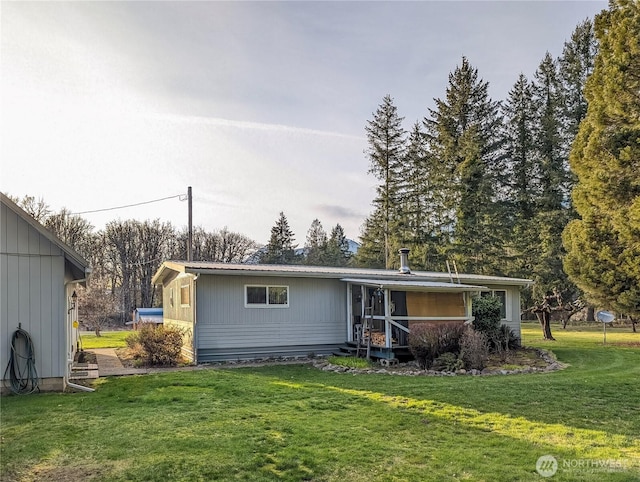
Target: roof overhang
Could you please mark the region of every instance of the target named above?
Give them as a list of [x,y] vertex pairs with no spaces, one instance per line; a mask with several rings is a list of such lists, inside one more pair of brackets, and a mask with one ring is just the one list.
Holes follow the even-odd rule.
[[476,292],[489,289],[483,286],[460,284],[443,282],[421,281],[403,281],[395,280],[373,279],[342,278],[341,281],[366,286],[408,291],[452,292]]
[[61,240],[39,222],[37,221],[7,196],[0,192],[0,202],[6,206],[44,237],[54,245],[60,248],[63,252],[65,260],[65,266],[66,270],[75,281],[81,281],[86,285],[86,279],[92,271],[90,267],[89,262],[85,259],[71,247]]

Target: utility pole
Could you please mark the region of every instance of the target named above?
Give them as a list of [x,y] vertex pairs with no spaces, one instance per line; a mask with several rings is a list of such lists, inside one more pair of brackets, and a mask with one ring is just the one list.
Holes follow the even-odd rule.
[[192,188],[193,187],[189,186],[187,195],[188,201],[188,229],[187,252],[187,261],[193,261],[192,243],[193,239],[192,240],[193,235],[192,224]]

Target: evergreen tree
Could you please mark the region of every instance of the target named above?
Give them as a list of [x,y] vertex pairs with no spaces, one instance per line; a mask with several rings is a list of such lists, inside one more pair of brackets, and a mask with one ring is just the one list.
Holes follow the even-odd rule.
[[577,134],[580,123],[587,113],[587,101],[584,95],[584,88],[588,77],[593,71],[595,56],[597,52],[597,42],[591,20],[587,19],[578,25],[572,34],[570,41],[565,42],[562,54],[559,59],[559,72],[564,92],[564,115],[566,122],[565,128],[567,137],[569,143],[573,142]]
[[279,217],[275,224],[271,229],[270,239],[265,250],[260,257],[260,262],[267,264],[293,264],[298,261],[295,250],[298,245],[294,245],[294,235],[290,228],[284,212],[280,212]]
[[[380,182],[374,202],[375,210],[379,211],[380,215],[371,216],[369,225],[373,221],[383,223],[376,229],[382,229],[383,237],[383,244],[379,245],[377,249],[382,248],[385,268],[390,264],[389,255],[391,247],[391,236],[398,221],[397,212],[400,184],[402,180],[402,166],[405,148],[405,141],[406,133],[402,126],[403,117],[400,117],[391,97],[386,95],[372,118],[365,127],[369,146],[366,152],[370,161],[369,172],[375,176]],[[363,236],[363,242],[367,242],[368,235]],[[369,246],[372,250],[377,248],[374,246]]]
[[443,203],[443,186],[446,179],[442,178],[443,171],[437,168],[437,159],[429,152],[426,139],[420,123],[416,122],[409,134],[407,149],[404,162],[403,177],[404,181],[401,207],[403,211],[401,217],[404,221],[400,231],[401,237],[398,248],[407,246],[410,250],[410,265],[420,269],[427,270],[439,270],[445,265],[446,257],[442,248],[441,233],[437,228],[447,224],[441,213],[446,212]]
[[349,248],[349,243],[345,235],[344,230],[340,224],[337,224],[331,231],[327,246],[326,264],[329,266],[345,266],[350,263],[351,256],[351,252]]
[[505,120],[505,151],[507,159],[507,171],[508,175],[507,194],[509,201],[509,213],[507,220],[512,226],[511,235],[504,238],[507,246],[505,259],[508,274],[512,276],[526,277],[531,275],[531,270],[534,259],[533,254],[539,242],[539,236],[532,222],[537,211],[537,200],[539,196],[539,176],[536,160],[536,148],[533,134],[536,121],[536,107],[533,100],[533,87],[524,74],[520,75],[510,92],[503,108]]
[[531,220],[536,212],[536,201],[539,195],[539,185],[536,161],[536,148],[533,134],[536,121],[536,109],[533,99],[533,87],[524,74],[520,74],[519,78],[510,91],[503,108],[505,119],[505,133],[506,140],[505,149],[507,156],[509,180],[508,184],[509,196],[513,204],[514,216],[525,221]]
[[326,232],[325,232],[321,223],[318,219],[314,219],[308,231],[306,241],[306,249],[305,264],[312,265],[325,265],[327,262],[328,241]]
[[610,2],[609,9],[596,16],[595,28],[600,50],[596,57],[593,75],[588,79],[585,94],[589,104],[587,114],[581,125],[571,153],[571,165],[579,180],[572,193],[575,207],[580,217],[569,224],[564,232],[564,241],[567,251],[564,266],[571,277],[585,293],[589,301],[600,306],[636,317],[640,315],[640,199],[640,74],[640,4],[632,0],[615,0]]
[[371,215],[366,218],[362,227],[360,237],[361,245],[355,257],[354,261],[356,266],[362,267],[382,269],[386,268],[385,249],[385,237],[383,213],[381,209],[376,209]]
[[461,269],[482,273],[496,273],[498,258],[493,250],[501,246],[501,237],[503,230],[500,224],[499,205],[503,171],[503,155],[499,103],[492,100],[488,93],[488,83],[479,78],[477,70],[470,65],[467,59],[463,57],[462,62],[449,77],[449,82],[444,99],[435,99],[436,109],[430,109],[430,117],[424,120],[430,152],[438,161],[438,174],[434,177],[440,184],[433,189],[440,190],[443,202],[443,225],[438,227],[442,236],[453,233],[453,253]]
[[569,180],[567,160],[568,147],[564,137],[563,125],[564,105],[564,94],[558,72],[557,63],[547,51],[535,74],[534,89],[534,101],[538,108],[538,118],[535,130],[535,139],[538,156],[538,167],[540,175],[540,189],[539,210],[546,212],[555,211],[561,211],[567,204],[569,188]]

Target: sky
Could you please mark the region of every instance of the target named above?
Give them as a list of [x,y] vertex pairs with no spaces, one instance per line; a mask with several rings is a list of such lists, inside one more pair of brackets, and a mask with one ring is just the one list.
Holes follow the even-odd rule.
[[[328,233],[339,222],[349,238],[358,239],[364,219],[371,213],[377,180],[369,173],[365,127],[385,95],[391,95],[407,130],[427,116],[436,98],[444,98],[449,75],[465,55],[486,82],[493,100],[503,100],[521,72],[531,78],[547,50],[557,58],[576,25],[607,7],[607,1],[551,1],[269,2],[166,1],[162,2],[1,2],[0,7],[0,191],[10,195],[40,197],[56,212],[64,207],[87,218],[97,230],[113,219],[159,219],[180,228],[188,223],[187,203],[178,197],[193,188],[193,224],[209,230],[227,228],[265,244],[281,211],[285,213],[298,245],[303,245],[312,220],[319,219]],[[127,209],[89,212],[168,198]]]

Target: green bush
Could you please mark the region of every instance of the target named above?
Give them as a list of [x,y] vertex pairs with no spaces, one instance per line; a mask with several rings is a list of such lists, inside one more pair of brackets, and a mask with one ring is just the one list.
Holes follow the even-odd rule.
[[466,369],[474,369],[481,370],[485,368],[488,359],[489,351],[489,344],[486,336],[482,333],[476,330],[472,326],[467,326],[460,340],[460,357],[463,361]]
[[491,345],[494,352],[505,358],[507,357],[509,350],[516,349],[521,346],[520,341],[514,332],[507,325],[501,325],[492,336]]
[[450,352],[446,352],[435,359],[432,366],[433,369],[436,370],[448,372],[453,372],[464,367],[464,362],[454,353]]
[[409,336],[409,347],[411,352],[421,368],[426,369],[430,368],[436,358],[445,353],[449,352],[457,354],[460,350],[460,339],[464,330],[464,325],[457,323],[441,323],[437,324],[417,324],[412,326]]
[[472,313],[474,317],[473,326],[476,330],[484,334],[490,339],[499,328],[500,327],[501,313],[501,308],[502,304],[499,298],[490,296],[492,297],[477,297],[473,299],[472,308]]
[[498,298],[492,297],[480,297],[473,300],[472,312],[475,318],[473,322],[474,328],[485,335],[488,342],[490,351],[499,354],[505,354],[511,349],[517,349],[520,345],[520,341],[512,330],[507,326],[501,324],[501,313],[500,315],[501,302]]
[[182,359],[181,351],[183,343],[183,330],[174,326],[157,325],[153,323],[143,323],[139,325],[138,330],[127,337],[126,341],[128,346],[136,358],[140,359],[145,364],[151,366],[176,366]]

